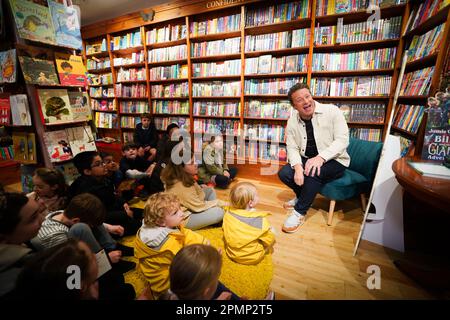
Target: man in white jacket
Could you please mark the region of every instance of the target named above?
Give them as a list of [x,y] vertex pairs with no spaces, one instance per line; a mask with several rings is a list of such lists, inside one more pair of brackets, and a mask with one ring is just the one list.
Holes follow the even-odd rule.
[[289,119],[286,128],[288,163],[278,173],[280,180],[292,189],[296,193],[296,198],[289,201],[285,204],[285,208],[293,208],[292,212],[285,221],[282,230],[288,233],[293,233],[304,223],[306,214],[316,195],[321,189],[324,184],[343,175],[345,168],[350,164],[350,158],[346,151],[349,141],[349,133],[347,124],[343,115],[337,106],[330,104],[322,104],[313,100],[308,85],[299,82],[289,90],[288,97],[295,110]]

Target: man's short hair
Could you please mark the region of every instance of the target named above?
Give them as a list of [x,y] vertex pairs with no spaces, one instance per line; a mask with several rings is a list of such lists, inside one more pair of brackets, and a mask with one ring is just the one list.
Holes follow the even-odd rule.
[[151,119],[151,115],[148,113],[145,113],[141,114],[141,119],[145,118],[150,119]]
[[288,98],[292,106],[294,105],[293,101],[292,100],[292,94],[297,91],[303,89],[308,89],[309,92],[310,90],[309,86],[305,83],[297,83],[289,89],[288,94]]
[[79,173],[79,174],[84,175],[84,170],[86,169],[90,170],[91,168],[94,157],[99,156],[98,152],[94,151],[85,151],[80,153],[79,153],[74,157],[73,162]]

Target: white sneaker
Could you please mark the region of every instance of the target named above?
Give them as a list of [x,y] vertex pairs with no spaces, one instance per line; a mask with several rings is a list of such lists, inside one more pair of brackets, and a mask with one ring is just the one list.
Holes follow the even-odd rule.
[[305,216],[301,214],[294,210],[292,212],[285,221],[282,227],[282,231],[286,232],[287,233],[292,233],[296,232],[301,225],[305,222]]
[[284,203],[283,206],[284,209],[290,209],[294,207],[298,201],[298,198],[294,198]]

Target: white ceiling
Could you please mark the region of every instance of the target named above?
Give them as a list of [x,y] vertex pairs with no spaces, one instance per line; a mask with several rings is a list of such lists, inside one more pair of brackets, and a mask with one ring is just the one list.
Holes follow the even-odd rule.
[[143,9],[150,8],[159,4],[171,2],[171,0],[72,0],[72,4],[80,6],[81,16],[81,25],[83,26],[97,22],[117,17]]

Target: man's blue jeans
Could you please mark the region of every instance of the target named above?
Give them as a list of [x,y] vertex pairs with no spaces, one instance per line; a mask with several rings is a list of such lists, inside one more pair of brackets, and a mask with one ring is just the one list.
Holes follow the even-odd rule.
[[[308,209],[309,209],[317,194],[326,183],[342,176],[346,168],[346,167],[335,160],[330,160],[322,165],[320,174],[318,177],[317,171],[314,177],[304,175],[304,183],[302,186],[298,186],[294,180],[295,171],[290,164],[286,164],[278,173],[280,180],[294,191],[298,200],[293,209],[302,215],[306,215]],[[303,157],[302,158],[303,168],[308,159]]]

